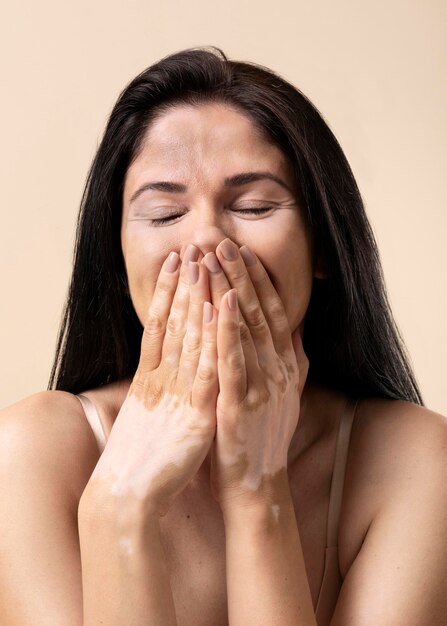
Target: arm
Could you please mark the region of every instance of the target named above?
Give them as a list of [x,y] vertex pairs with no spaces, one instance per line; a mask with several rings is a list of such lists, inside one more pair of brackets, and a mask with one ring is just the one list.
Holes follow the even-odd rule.
[[377,471],[373,474],[369,468],[369,481],[378,481],[381,490],[386,496],[370,526],[358,554],[346,573],[330,626],[430,626],[447,624],[447,600],[446,591],[447,569],[447,421],[443,416],[406,404],[404,415],[393,415],[393,420],[382,420],[387,426],[386,433],[381,429],[377,438],[382,442],[380,459],[386,479]]
[[78,487],[85,478],[83,468],[89,465],[90,453],[96,446],[93,436],[79,419],[75,405],[76,399],[70,404],[69,395],[62,392],[42,392],[0,410],[0,623],[9,626],[82,626],[82,592],[75,502]]
[[284,500],[282,504],[239,507],[225,513],[228,609],[230,626],[243,626],[250,623],[259,626],[317,626],[314,611],[292,499]]
[[[97,445],[91,429],[82,413],[78,400],[68,393],[51,391],[36,394],[0,411],[0,623],[10,626],[98,626],[104,615],[103,625],[123,624],[135,626],[151,624],[171,626],[175,621],[163,554],[157,536],[157,526],[150,517],[148,535],[142,535],[142,526],[137,517],[129,530],[129,538],[135,541],[135,554],[126,556],[116,539],[116,517],[104,515],[100,524],[91,501],[87,502],[85,486],[98,459]],[[83,617],[83,603],[87,608],[86,622]]]
[[159,517],[155,511],[151,516],[140,511],[137,503],[114,498],[112,503],[111,499],[91,495],[91,490],[88,485],[81,499],[78,516],[81,554],[84,609],[84,626],[106,625],[119,626],[126,624],[136,626],[176,626],[176,618],[168,571],[160,533]]

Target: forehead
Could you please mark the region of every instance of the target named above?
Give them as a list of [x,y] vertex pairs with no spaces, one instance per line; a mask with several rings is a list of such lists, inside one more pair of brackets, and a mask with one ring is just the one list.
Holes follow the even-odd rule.
[[179,105],[162,113],[152,121],[143,140],[141,149],[127,171],[125,183],[125,196],[147,176],[161,176],[179,180],[183,179],[204,184],[212,181],[216,184],[227,176],[240,172],[252,170],[267,170],[288,180],[291,185],[293,176],[290,165],[281,150],[266,138],[264,134],[246,114],[228,105],[220,103],[208,103],[195,106],[189,105]]

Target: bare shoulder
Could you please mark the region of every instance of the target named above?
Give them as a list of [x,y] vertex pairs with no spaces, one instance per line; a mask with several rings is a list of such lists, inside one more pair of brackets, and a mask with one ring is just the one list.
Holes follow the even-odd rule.
[[360,401],[352,429],[349,463],[366,482],[370,482],[372,478],[384,488],[388,486],[393,489],[395,478],[399,480],[414,463],[430,458],[435,451],[445,451],[447,431],[447,417],[426,408],[407,401],[380,399],[369,399]]
[[389,478],[404,471],[422,455],[430,455],[435,448],[446,444],[447,417],[426,408],[407,401],[380,399],[365,399],[359,403],[352,429],[350,452],[350,461],[356,466],[356,470],[367,476],[371,470],[376,478],[389,483]]
[[82,589],[78,521],[79,500],[99,457],[96,441],[78,399],[71,393],[59,391],[43,391],[23,399],[0,410],[0,481],[2,485],[2,496],[0,500],[0,549],[2,565],[0,569],[0,623],[5,624],[78,624],[82,624]]
[[447,417],[426,408],[407,401],[370,398],[359,401],[352,427],[346,470],[343,502],[340,517],[339,553],[341,573],[344,577],[358,553],[372,523],[388,503],[402,497],[403,489],[408,489],[409,498],[417,481],[433,480],[433,474],[442,475],[447,469]]
[[50,481],[59,482],[61,490],[72,499],[73,505],[77,503],[99,457],[96,440],[79,401],[72,393],[61,391],[40,391],[0,410],[0,452],[5,459],[21,459],[23,466],[29,471],[46,472]]
[[[417,626],[447,623],[447,605],[445,601],[445,582],[447,572],[447,418],[441,414],[408,402],[383,400],[366,400],[360,405],[353,427],[351,444],[348,459],[339,543],[339,561],[343,582],[331,624],[347,626],[365,624],[413,624]],[[351,537],[357,532],[355,546]]]

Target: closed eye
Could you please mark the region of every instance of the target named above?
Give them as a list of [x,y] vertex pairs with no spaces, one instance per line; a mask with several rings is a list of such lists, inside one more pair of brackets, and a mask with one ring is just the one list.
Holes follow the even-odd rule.
[[[259,215],[271,210],[274,207],[259,207],[261,208],[239,209],[233,209],[234,212],[238,213]],[[181,214],[177,215],[171,215],[166,217],[155,219],[150,220],[152,225],[161,225],[170,222],[178,217],[181,217]]]

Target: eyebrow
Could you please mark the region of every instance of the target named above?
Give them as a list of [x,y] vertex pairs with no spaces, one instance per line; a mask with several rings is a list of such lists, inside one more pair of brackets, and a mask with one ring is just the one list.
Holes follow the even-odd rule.
[[[272,180],[286,189],[293,194],[293,190],[279,177],[269,172],[263,171],[257,172],[248,172],[240,173],[224,179],[224,186],[227,187],[241,186],[261,180],[267,179]],[[185,184],[168,181],[160,181],[154,182],[146,183],[136,190],[132,196],[129,205],[133,202],[144,192],[148,190],[153,190],[172,193],[185,193],[188,188]]]

